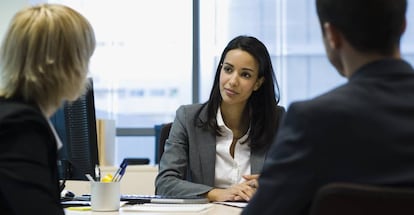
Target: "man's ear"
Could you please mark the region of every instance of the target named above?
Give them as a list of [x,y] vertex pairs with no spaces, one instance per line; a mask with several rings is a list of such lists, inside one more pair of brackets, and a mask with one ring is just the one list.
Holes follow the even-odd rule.
[[259,89],[260,88],[264,81],[264,77],[260,77],[262,78],[259,78],[256,82],[253,90],[255,91]]
[[325,34],[325,38],[327,42],[327,46],[328,44],[331,49],[338,49],[341,45],[341,41],[342,37],[341,33],[337,30],[337,28],[330,23],[329,22],[325,22],[323,25],[324,30]]
[[405,17],[404,19],[404,21],[401,31],[401,36],[406,30],[407,22]]

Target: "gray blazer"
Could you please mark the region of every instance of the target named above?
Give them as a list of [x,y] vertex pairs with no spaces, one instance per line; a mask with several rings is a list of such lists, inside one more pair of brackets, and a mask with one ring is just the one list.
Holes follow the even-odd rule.
[[[212,132],[194,125],[194,121],[196,114],[201,110],[199,120],[203,122],[207,121],[207,107],[202,108],[202,104],[193,104],[179,107],[168,138],[165,145],[165,149],[160,161],[158,174],[155,182],[156,194],[160,195],[179,196],[194,196],[204,194],[213,188],[214,184],[215,172],[216,144],[216,135]],[[251,150],[251,174],[258,174],[261,172],[268,148],[262,147],[263,148]]]

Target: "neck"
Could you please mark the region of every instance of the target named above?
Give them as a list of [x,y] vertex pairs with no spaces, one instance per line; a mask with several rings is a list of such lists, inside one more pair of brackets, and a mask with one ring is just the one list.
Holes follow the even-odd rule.
[[44,107],[39,105],[40,109],[44,115],[48,118],[49,118],[56,112],[57,108],[53,107]]
[[352,76],[356,71],[364,65],[365,65],[372,62],[384,59],[400,59],[401,55],[399,49],[394,52],[393,54],[389,55],[384,55],[376,53],[362,53],[357,51],[353,49],[349,49],[343,56],[343,74],[348,78]]
[[234,137],[239,138],[245,134],[246,133],[249,126],[249,120],[248,108],[246,108],[246,105],[242,106],[238,106],[232,105],[226,106],[225,104],[221,104],[220,108],[224,123],[225,123],[227,127],[231,129]]

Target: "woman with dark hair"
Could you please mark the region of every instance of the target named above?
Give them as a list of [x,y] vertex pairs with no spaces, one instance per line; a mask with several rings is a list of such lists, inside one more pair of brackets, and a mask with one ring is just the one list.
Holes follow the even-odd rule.
[[184,196],[205,196],[211,201],[248,201],[256,191],[258,175],[261,171],[268,148],[275,140],[279,122],[284,111],[284,107],[278,106],[279,98],[279,91],[269,54],[263,43],[253,37],[247,36],[238,36],[229,42],[222,54],[216,73],[212,90],[208,101],[203,104],[184,105],[178,108],[170,133],[165,145],[165,150],[160,160],[159,173],[156,179],[156,193],[161,195]]

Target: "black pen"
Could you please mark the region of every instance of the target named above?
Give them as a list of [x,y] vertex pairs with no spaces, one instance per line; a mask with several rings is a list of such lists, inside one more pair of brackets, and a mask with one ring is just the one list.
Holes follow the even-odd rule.
[[123,175],[128,164],[126,159],[125,158],[116,172],[112,180],[114,182],[115,182],[119,181],[120,173],[122,172]]
[[124,167],[120,172],[117,179],[116,178],[116,182],[119,182],[122,178],[126,170],[127,165],[124,166]]

